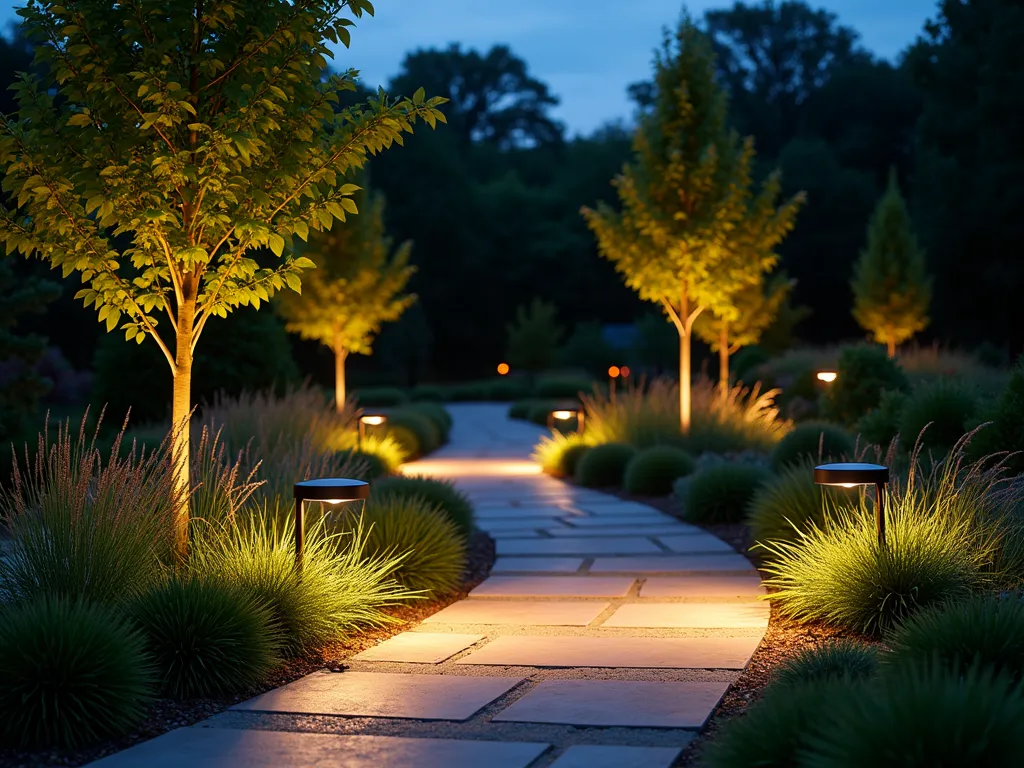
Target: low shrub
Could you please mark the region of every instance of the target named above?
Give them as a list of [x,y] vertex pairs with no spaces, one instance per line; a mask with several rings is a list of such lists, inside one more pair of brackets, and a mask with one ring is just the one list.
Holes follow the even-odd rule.
[[829,385],[822,398],[822,415],[828,419],[852,426],[869,411],[879,406],[882,391],[907,391],[909,386],[906,376],[900,367],[888,357],[882,348],[875,346],[858,346],[844,349],[839,356],[836,370],[838,374],[836,381]]
[[819,723],[807,740],[808,752],[798,764],[810,768],[861,768],[865,766],[899,766],[903,768],[935,768],[941,766],[1005,766],[1017,764],[1024,749],[1024,694],[1010,678],[997,675],[985,667],[951,672],[936,664],[904,666],[844,695],[832,697],[818,714]]
[[718,464],[696,472],[686,483],[683,497],[685,516],[688,520],[700,523],[735,523],[743,520],[752,499],[759,488],[772,477],[768,470],[756,464],[729,463]]
[[318,649],[359,627],[387,625],[396,621],[382,610],[412,596],[391,575],[402,559],[392,556],[367,557],[365,533],[357,529],[346,535],[328,535],[324,518],[313,520],[307,527],[302,573],[295,569],[294,534],[290,522],[279,525],[269,513],[263,512],[232,526],[200,526],[194,534],[190,565],[197,577],[223,578],[235,584],[269,607],[273,627],[280,629],[284,644],[282,650],[287,656]]
[[[449,593],[460,587],[467,560],[465,538],[444,511],[424,498],[385,493],[372,495],[363,512],[361,523],[366,526],[366,553],[374,556],[402,558],[393,574],[403,586],[413,592],[422,592],[427,598]],[[355,514],[346,518],[348,526],[361,524]]]
[[373,481],[386,476],[393,470],[386,459],[379,453],[363,450],[356,450],[345,453],[345,461],[353,466],[363,467],[361,471],[353,473],[354,477],[367,481]]
[[634,447],[614,442],[595,446],[585,453],[578,463],[575,476],[580,485],[591,488],[614,487],[622,485],[626,467],[636,453]]
[[592,391],[594,382],[590,378],[580,377],[547,377],[539,380],[534,388],[533,394],[535,398],[556,400],[567,399],[576,399],[583,393],[588,393]]
[[419,475],[397,475],[382,480],[374,484],[371,492],[373,497],[389,495],[407,498],[418,497],[424,499],[431,505],[440,509],[462,535],[468,538],[474,529],[474,510],[471,501],[451,481]]
[[820,463],[852,457],[855,446],[853,438],[843,429],[830,424],[815,422],[807,422],[798,425],[781,440],[772,452],[771,462],[774,470],[779,471],[786,467],[803,463],[808,460],[816,463]]
[[1024,678],[1024,603],[1020,598],[998,599],[993,596],[975,596],[964,601],[932,607],[913,616],[892,632],[887,641],[890,651],[886,659],[893,665],[933,661],[953,670],[964,670],[977,663],[990,667],[995,671],[1018,682]]
[[54,747],[77,748],[124,735],[145,717],[145,708],[155,692],[155,676],[147,658],[142,635],[110,611],[98,605],[77,600],[43,596],[31,601],[0,607],[0,744],[16,747]]
[[[484,401],[489,400],[491,388],[487,382],[466,382],[452,386],[449,393],[451,401],[457,402]],[[514,400],[519,398],[509,398]],[[525,397],[528,391],[523,396]]]
[[[887,447],[900,433],[903,408],[907,398],[906,393],[899,391],[883,391],[878,406],[867,413],[857,422],[857,430],[867,443],[883,447]],[[917,435],[908,433],[904,436],[912,441]]]
[[732,358],[730,363],[733,375],[739,380],[746,381],[749,374],[754,372],[757,368],[770,360],[771,356],[768,352],[758,345],[749,345],[739,350]]
[[[431,419],[419,412],[406,408],[392,410],[388,415],[385,427],[388,434],[392,436],[412,458],[425,455],[437,449],[442,444],[442,436],[440,430]],[[409,435],[413,437],[413,441],[409,441]]]
[[729,719],[705,750],[701,764],[702,768],[792,768],[803,765],[804,753],[808,742],[822,716],[832,702],[847,695],[847,687],[837,682],[819,682],[793,687],[770,687],[762,699],[752,704],[744,715]]
[[437,430],[441,444],[447,443],[453,423],[452,418],[446,409],[440,404],[433,402],[414,402],[402,408],[402,411],[411,411],[423,415],[433,423]]
[[639,451],[627,465],[623,480],[624,489],[631,494],[650,496],[664,496],[670,494],[676,480],[693,472],[695,465],[692,456],[681,449],[670,446],[656,446]]
[[564,434],[556,432],[549,436],[542,436],[531,457],[540,464],[544,472],[556,477],[574,477],[579,461],[591,447],[581,434],[575,432]]
[[780,664],[776,669],[773,676],[773,684],[779,686],[796,686],[819,682],[868,680],[875,675],[879,666],[879,653],[873,646],[847,638],[843,638],[814,648],[803,650]]
[[129,615],[145,636],[147,654],[156,663],[162,694],[175,699],[183,699],[241,693],[263,680],[278,662],[281,643],[280,628],[273,626],[270,609],[255,597],[217,575],[207,573],[203,577],[172,578],[137,597],[128,608]]
[[497,402],[510,402],[527,397],[531,394],[529,384],[523,379],[503,377],[481,383],[479,390],[479,399]]
[[411,398],[413,402],[431,402],[442,403],[446,401],[447,397],[447,392],[446,388],[440,386],[424,385],[418,385],[412,389]]
[[900,432],[908,442],[919,439],[923,448],[946,452],[967,432],[967,423],[973,417],[977,406],[974,396],[962,386],[946,380],[940,380],[919,387],[908,396],[903,406],[900,422]]
[[1006,458],[1007,469],[1014,474],[1024,474],[1024,390],[1024,357],[1020,358],[1007,385],[990,408],[982,414],[982,420],[991,423],[979,432],[974,439],[970,448],[972,455],[979,457],[1005,451],[1011,451],[1016,453]]
[[[827,513],[833,502],[843,498],[841,491],[818,486],[813,479],[813,464],[808,463],[785,468],[755,491],[749,506],[747,519],[753,541],[760,543],[779,541],[792,541],[798,539],[799,531],[806,532],[812,527],[822,527]],[[771,551],[763,550],[770,557]]]
[[409,397],[403,390],[393,387],[375,387],[371,388],[359,388],[354,394],[359,406],[376,408],[401,406],[409,402]]
[[41,434],[30,467],[16,465],[12,482],[0,488],[0,523],[5,523],[13,537],[6,558],[0,558],[0,601],[28,599],[44,595],[72,598],[82,597],[99,603],[118,603],[157,582],[170,553],[172,518],[180,500],[166,469],[167,455],[162,451],[144,457],[131,450],[122,457],[116,440],[109,458],[104,460],[85,432],[85,420],[75,438],[67,424],[60,426],[52,443],[48,431]]

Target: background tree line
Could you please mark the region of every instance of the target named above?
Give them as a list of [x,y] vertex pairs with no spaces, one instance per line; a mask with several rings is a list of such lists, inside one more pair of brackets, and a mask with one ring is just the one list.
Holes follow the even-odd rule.
[[[733,127],[756,140],[758,181],[774,168],[782,169],[782,196],[805,191],[808,199],[780,251],[779,269],[795,280],[786,317],[794,318],[793,306],[806,308],[794,331],[798,339],[820,344],[865,336],[853,317],[849,282],[857,256],[866,244],[868,220],[894,169],[935,282],[931,324],[923,336],[966,346],[989,341],[1009,352],[1024,348],[1024,311],[1015,299],[1024,282],[1020,245],[1024,240],[1024,149],[1018,132],[1024,109],[1024,47],[1014,43],[1024,32],[1024,12],[1014,0],[947,1],[896,64],[880,60],[862,47],[857,33],[829,13],[802,2],[738,4],[706,13],[700,23],[715,46],[719,76],[728,89]],[[629,158],[635,113],[585,136],[573,136],[551,115],[558,98],[504,45],[481,52],[454,46],[407,53],[388,89],[399,94],[421,86],[430,94],[447,97],[448,127],[414,135],[400,154],[385,154],[372,162],[373,187],[385,195],[387,232],[396,242],[413,241],[411,291],[420,298],[397,323],[384,328],[372,358],[353,360],[352,379],[378,377],[399,383],[468,377],[490,372],[505,350],[507,322],[536,297],[554,304],[571,343],[578,325],[577,349],[594,335],[594,323],[630,323],[649,312],[598,253],[579,208],[615,198],[609,183]],[[133,348],[105,335],[72,298],[77,286],[67,285],[45,314],[23,317],[19,326],[49,338],[75,369],[102,368],[106,344]],[[298,368],[330,383],[334,366],[328,349],[291,338]],[[0,44],[0,76],[9,80],[32,61],[27,44],[16,37]],[[629,89],[638,114],[651,104],[651,85],[642,81]],[[39,264],[18,260],[13,267],[20,277],[45,272]],[[644,343],[670,357],[675,347],[652,334]],[[231,326],[245,336],[256,314],[242,313]],[[1,90],[0,109],[13,110],[9,93]],[[296,375],[285,354],[279,364],[283,374]],[[264,322],[284,334],[280,320],[260,318]]]

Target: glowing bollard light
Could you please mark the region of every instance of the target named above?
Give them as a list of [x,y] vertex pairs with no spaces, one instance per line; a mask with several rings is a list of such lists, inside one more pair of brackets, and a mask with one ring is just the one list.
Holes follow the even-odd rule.
[[364,412],[360,414],[358,421],[358,428],[359,432],[358,437],[360,450],[365,437],[367,427],[375,427],[383,425],[387,420],[387,415],[384,413],[378,413]]
[[359,504],[359,514],[363,511],[370,488],[368,483],[360,480],[341,478],[323,478],[297,482],[294,486],[295,508],[294,534],[295,554],[295,568],[301,571],[304,549],[305,532],[304,519],[304,504],[308,501],[316,501],[326,505],[336,505],[354,503]]
[[556,422],[565,422],[576,419],[576,433],[582,433],[584,428],[584,410],[582,406],[574,405],[562,406],[549,412],[547,421],[549,430],[554,431]]
[[824,383],[830,384],[837,380],[838,375],[836,371],[830,370],[817,371],[816,376],[817,380]]
[[875,517],[878,542],[880,546],[885,546],[886,530],[885,512],[886,500],[886,488],[889,478],[889,470],[886,466],[868,463],[832,463],[814,467],[814,480],[815,484],[851,488],[861,486],[874,485],[876,489]]

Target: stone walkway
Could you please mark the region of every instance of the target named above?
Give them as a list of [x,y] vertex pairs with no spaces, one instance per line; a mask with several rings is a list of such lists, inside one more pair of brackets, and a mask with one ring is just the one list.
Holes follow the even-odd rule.
[[528,456],[541,430],[505,419],[506,407],[495,405],[455,405],[451,444],[430,458],[408,466],[406,471],[453,478],[476,504],[479,525],[496,539],[498,557],[491,576],[465,599],[352,659],[348,672],[320,672],[256,697],[191,728],[182,728],[95,763],[100,766],[279,767],[345,766],[349,768],[474,768],[669,768],[754,652],[768,624],[769,608],[753,566],[719,539],[643,505],[574,487],[542,475]]

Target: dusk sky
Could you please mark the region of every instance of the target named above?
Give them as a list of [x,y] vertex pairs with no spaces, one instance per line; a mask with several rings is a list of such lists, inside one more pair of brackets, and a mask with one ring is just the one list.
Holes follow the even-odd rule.
[[[444,47],[453,42],[482,50],[503,42],[528,62],[531,73],[546,82],[562,102],[554,114],[566,123],[571,132],[588,132],[605,122],[630,115],[631,107],[626,97],[626,85],[649,76],[652,49],[659,43],[661,26],[677,21],[682,5],[678,0],[636,0],[628,4],[618,0],[441,0],[377,0],[375,17],[362,20],[353,34],[352,50],[338,54],[338,66],[359,68],[367,85],[385,84],[397,70],[405,52],[421,47]],[[818,0],[810,4],[836,12],[841,22],[860,31],[864,45],[879,56],[892,59],[917,37],[927,18],[935,15],[937,0]],[[687,5],[693,17],[700,17],[706,9],[731,6],[727,0],[694,0]],[[20,4],[7,2],[4,14],[8,22],[15,19],[12,8]]]

